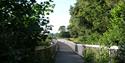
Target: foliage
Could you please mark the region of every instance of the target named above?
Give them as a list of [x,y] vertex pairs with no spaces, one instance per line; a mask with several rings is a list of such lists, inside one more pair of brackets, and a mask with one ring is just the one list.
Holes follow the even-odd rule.
[[94,53],[90,50],[85,49],[84,52],[84,58],[83,58],[85,63],[93,63],[94,61]]
[[69,38],[70,36],[69,32],[60,32],[58,35],[59,38]]
[[49,18],[44,16],[49,15],[49,13],[53,11],[52,8],[53,10],[54,5],[50,3],[52,2],[51,0],[43,2],[42,1],[39,5],[35,0],[0,0],[0,32],[0,59],[1,63],[34,63],[33,58],[33,52],[35,52],[35,47],[41,44],[43,47],[44,45],[42,43],[44,42],[47,36],[44,35],[49,32],[47,28],[50,26],[46,25],[49,23]]
[[60,32],[65,32],[66,31],[66,27],[64,26],[60,26],[59,29]]
[[[118,42],[122,39],[119,39],[121,36],[122,33],[122,37],[124,33],[122,32],[124,27],[123,25],[124,19],[124,11],[121,10],[124,10],[123,5],[118,6],[120,5],[118,4],[121,4],[125,2],[122,0],[93,0],[77,0],[77,1],[74,7],[71,6],[70,11],[71,18],[70,19],[70,26],[69,24],[68,29],[72,38],[76,38],[81,42],[91,44],[95,44],[112,45],[117,45],[116,41],[117,42]],[[121,7],[123,8],[120,8]],[[121,23],[123,24],[120,24]]]
[[[94,32],[94,35],[98,35],[100,36],[105,32],[107,28],[106,27],[108,24],[108,18],[107,20],[103,20],[102,18],[106,19],[109,14],[108,15],[107,7],[101,8],[103,7],[103,3],[105,6],[106,4],[104,3],[103,2],[101,6],[100,4],[101,2],[97,1],[99,0],[90,0],[92,1],[88,0],[90,1],[82,0],[78,0],[76,4],[75,3],[75,7],[71,7],[70,11],[71,17],[70,21],[69,30],[71,34],[72,38],[73,36],[72,35],[76,35],[75,37],[79,37],[79,36],[81,37],[82,36],[85,38],[80,38],[85,42],[89,42],[89,40],[91,41],[92,39],[88,39],[93,36],[93,34]],[[103,12],[107,13],[105,16]],[[102,25],[103,24],[105,25]]]
[[[109,52],[108,49],[103,48],[97,49],[99,48],[86,48],[84,51],[84,57],[85,63],[108,63],[112,57],[109,56]],[[112,60],[114,60],[113,58]],[[115,63],[114,61],[113,63]]]
[[[110,26],[109,26],[107,31],[103,34],[103,37],[99,40],[101,41],[105,43],[106,42],[108,42],[108,44],[112,44],[110,45],[117,44],[118,46],[118,43],[123,41],[123,37],[125,37],[124,34],[124,15],[123,14],[125,13],[124,10],[125,9],[124,4],[125,2],[121,1],[119,1],[117,5],[117,6],[114,7],[111,11],[110,24]],[[104,41],[105,41],[105,42],[104,42]]]
[[[71,6],[70,11],[71,18],[70,19],[70,24],[68,28],[70,33],[71,37],[76,38],[78,38],[79,41],[84,43],[93,44],[107,44],[105,43],[108,42],[107,45],[108,43],[109,45],[109,41],[106,41],[107,39],[107,38],[103,36],[109,31],[109,29],[112,25],[112,16],[113,18],[112,13],[112,9],[117,6],[117,5],[119,1],[124,1],[122,0],[112,0],[114,1],[110,0],[77,0],[77,1],[74,7]],[[115,31],[113,34],[117,34],[118,37],[119,35],[119,33],[118,35]],[[117,30],[112,30],[114,31],[118,30],[116,29]],[[110,34],[109,32],[108,36]],[[111,39],[110,43],[112,41]],[[105,39],[106,39],[106,40],[102,40]]]
[[70,19],[70,24],[68,28],[71,36],[72,38],[76,38],[80,43],[90,44],[94,44],[107,45],[105,46],[109,47],[113,45],[117,45],[119,48],[118,53],[118,57],[119,63],[125,63],[124,59],[122,58],[125,58],[125,25],[124,27],[125,23],[125,1],[123,0],[77,0],[77,1],[74,7],[71,6],[70,11],[71,18]]
[[36,59],[35,62],[36,63],[54,63],[54,57],[56,53],[56,50],[57,46],[55,45],[51,46],[53,47],[48,47],[44,49],[40,50],[38,50],[36,51],[34,59]]
[[125,8],[124,5],[125,7],[125,1],[119,1],[119,2],[115,8],[113,9],[112,10],[112,22],[111,20],[112,24],[110,25],[112,25],[110,29],[113,29],[110,31],[114,30],[116,30],[112,32],[117,33],[117,35],[115,34],[112,34],[112,36],[114,35],[114,37],[112,37],[114,40],[114,42],[118,44],[120,49],[119,52],[118,56],[119,58],[119,63],[124,63],[125,61],[125,60],[121,59],[124,58],[125,54],[124,55],[125,51],[125,46],[124,48],[125,42],[125,25],[124,27],[125,23],[124,24],[125,20],[124,18],[125,14],[124,16],[125,10],[124,12]]
[[124,20],[125,6],[124,8],[125,1],[121,0],[91,0],[92,1],[88,0],[77,0],[77,4],[76,2],[75,7],[71,7],[70,12],[71,16],[69,28],[70,33],[73,38],[73,33],[77,33],[75,37],[76,38],[81,42],[83,42],[89,44],[101,44],[105,45],[109,47],[113,45],[119,45],[119,49],[120,47],[118,54],[119,63],[124,63],[124,59],[121,58],[124,58],[125,49],[124,44],[125,46],[124,40],[125,42],[125,34],[124,36],[125,32],[125,28],[124,24],[125,26]]
[[60,33],[59,31],[58,37],[63,38],[69,38],[70,36],[70,35],[65,26],[60,26],[59,29]]
[[124,58],[125,54],[124,56],[125,51],[124,47],[125,43],[124,44],[125,38],[124,40],[125,36],[124,33],[125,35],[125,29],[124,31],[125,27],[124,18],[125,14],[124,16],[125,10],[124,12],[125,8],[124,5],[125,7],[125,1],[119,1],[117,5],[117,6],[114,7],[111,11],[111,15],[110,26],[107,31],[107,32],[104,33],[102,38],[99,40],[102,41],[104,43],[110,44],[111,45],[115,45],[113,44],[118,45],[119,45],[120,50],[117,51],[119,51],[118,55],[119,59],[118,57],[119,61],[119,63],[124,63],[125,61],[121,58]]

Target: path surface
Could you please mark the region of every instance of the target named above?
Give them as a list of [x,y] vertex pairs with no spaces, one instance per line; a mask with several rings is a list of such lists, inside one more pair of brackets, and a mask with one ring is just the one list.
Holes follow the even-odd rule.
[[55,63],[83,63],[83,58],[78,55],[72,51],[72,49],[67,45],[62,42],[60,42],[59,45],[59,51],[57,52],[56,59]]

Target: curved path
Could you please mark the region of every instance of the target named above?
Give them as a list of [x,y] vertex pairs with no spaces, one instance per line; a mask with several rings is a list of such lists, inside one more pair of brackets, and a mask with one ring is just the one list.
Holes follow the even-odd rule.
[[59,42],[59,50],[57,52],[55,63],[83,63],[83,58],[75,53],[73,51],[70,47],[62,42]]

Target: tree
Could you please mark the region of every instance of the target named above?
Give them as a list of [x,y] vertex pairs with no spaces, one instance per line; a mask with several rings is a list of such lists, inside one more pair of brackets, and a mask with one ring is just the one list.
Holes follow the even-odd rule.
[[70,12],[71,17],[70,20],[69,31],[72,37],[73,37],[74,33],[77,33],[77,37],[76,35],[75,39],[76,37],[79,41],[84,43],[105,45],[109,47],[113,45],[117,45],[119,48],[118,53],[119,63],[125,63],[125,62],[123,58],[125,58],[125,53],[124,55],[125,49],[125,34],[124,36],[125,32],[125,25],[124,27],[125,23],[124,24],[125,20],[125,10],[124,12],[125,8],[125,1],[123,0],[77,0],[77,1],[74,7],[71,7]]
[[73,33],[77,33],[77,36],[74,38],[77,38],[80,42],[84,43],[105,45],[105,46],[109,47],[113,45],[117,45],[119,48],[118,53],[118,57],[117,57],[119,61],[119,63],[125,63],[124,59],[122,58],[125,58],[125,34],[124,36],[125,32],[125,14],[124,16],[125,12],[125,1],[123,0],[77,0],[77,1],[74,7],[71,7],[70,12],[71,17],[70,20],[69,31],[71,34],[72,37],[73,35]]
[[111,22],[110,20],[111,25],[108,30],[108,32],[104,34],[104,36],[108,36],[109,43],[113,44],[117,44],[119,47],[118,53],[118,57],[116,57],[120,60],[117,62],[121,63],[125,63],[125,60],[122,58],[125,58],[125,53],[124,55],[125,51],[125,25],[124,27],[125,23],[124,24],[125,20],[125,16],[124,18],[125,14],[124,16],[125,10],[124,12],[125,8],[124,5],[125,7],[125,1],[121,0],[122,1],[118,1],[117,7],[116,5],[111,11],[111,17],[112,15],[111,20]]
[[108,0],[77,0],[77,1],[74,7],[71,6],[70,11],[70,15],[71,15],[69,28],[68,28],[70,33],[72,37],[78,38],[78,40],[83,42],[86,43],[91,43],[100,44],[100,42],[98,43],[99,38],[101,38],[106,31],[107,31],[109,26],[110,26],[110,21],[111,13],[110,13],[112,8],[115,7],[116,3],[117,5],[117,0],[112,0],[114,1]]
[[[43,43],[46,38],[44,34],[45,34],[45,28],[46,28],[48,23],[49,23],[48,17],[44,17],[47,15],[50,15],[48,14],[54,10],[51,9],[55,6],[54,5],[50,3],[52,2],[51,0],[43,2],[40,3],[42,4],[38,4],[35,0],[0,0],[0,32],[0,59],[1,63],[32,63],[36,63],[33,60],[32,53],[35,52],[35,47],[40,44],[39,43]],[[43,47],[44,45],[41,44]],[[41,33],[42,32],[44,33]]]
[[70,36],[69,32],[67,31],[65,30],[67,30],[65,26],[60,26],[59,29],[60,33],[58,35],[59,37],[64,38],[69,38]]
[[66,27],[64,26],[60,26],[59,29],[60,32],[65,32],[66,31]]

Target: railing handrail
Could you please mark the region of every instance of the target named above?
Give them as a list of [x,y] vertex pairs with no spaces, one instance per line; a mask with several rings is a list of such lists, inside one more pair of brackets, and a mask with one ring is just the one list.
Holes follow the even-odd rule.
[[118,48],[119,50],[118,46],[116,46],[114,45],[108,48],[107,46],[95,45],[93,45],[83,44],[83,47],[87,47],[98,48],[104,47],[105,48],[117,50]]

